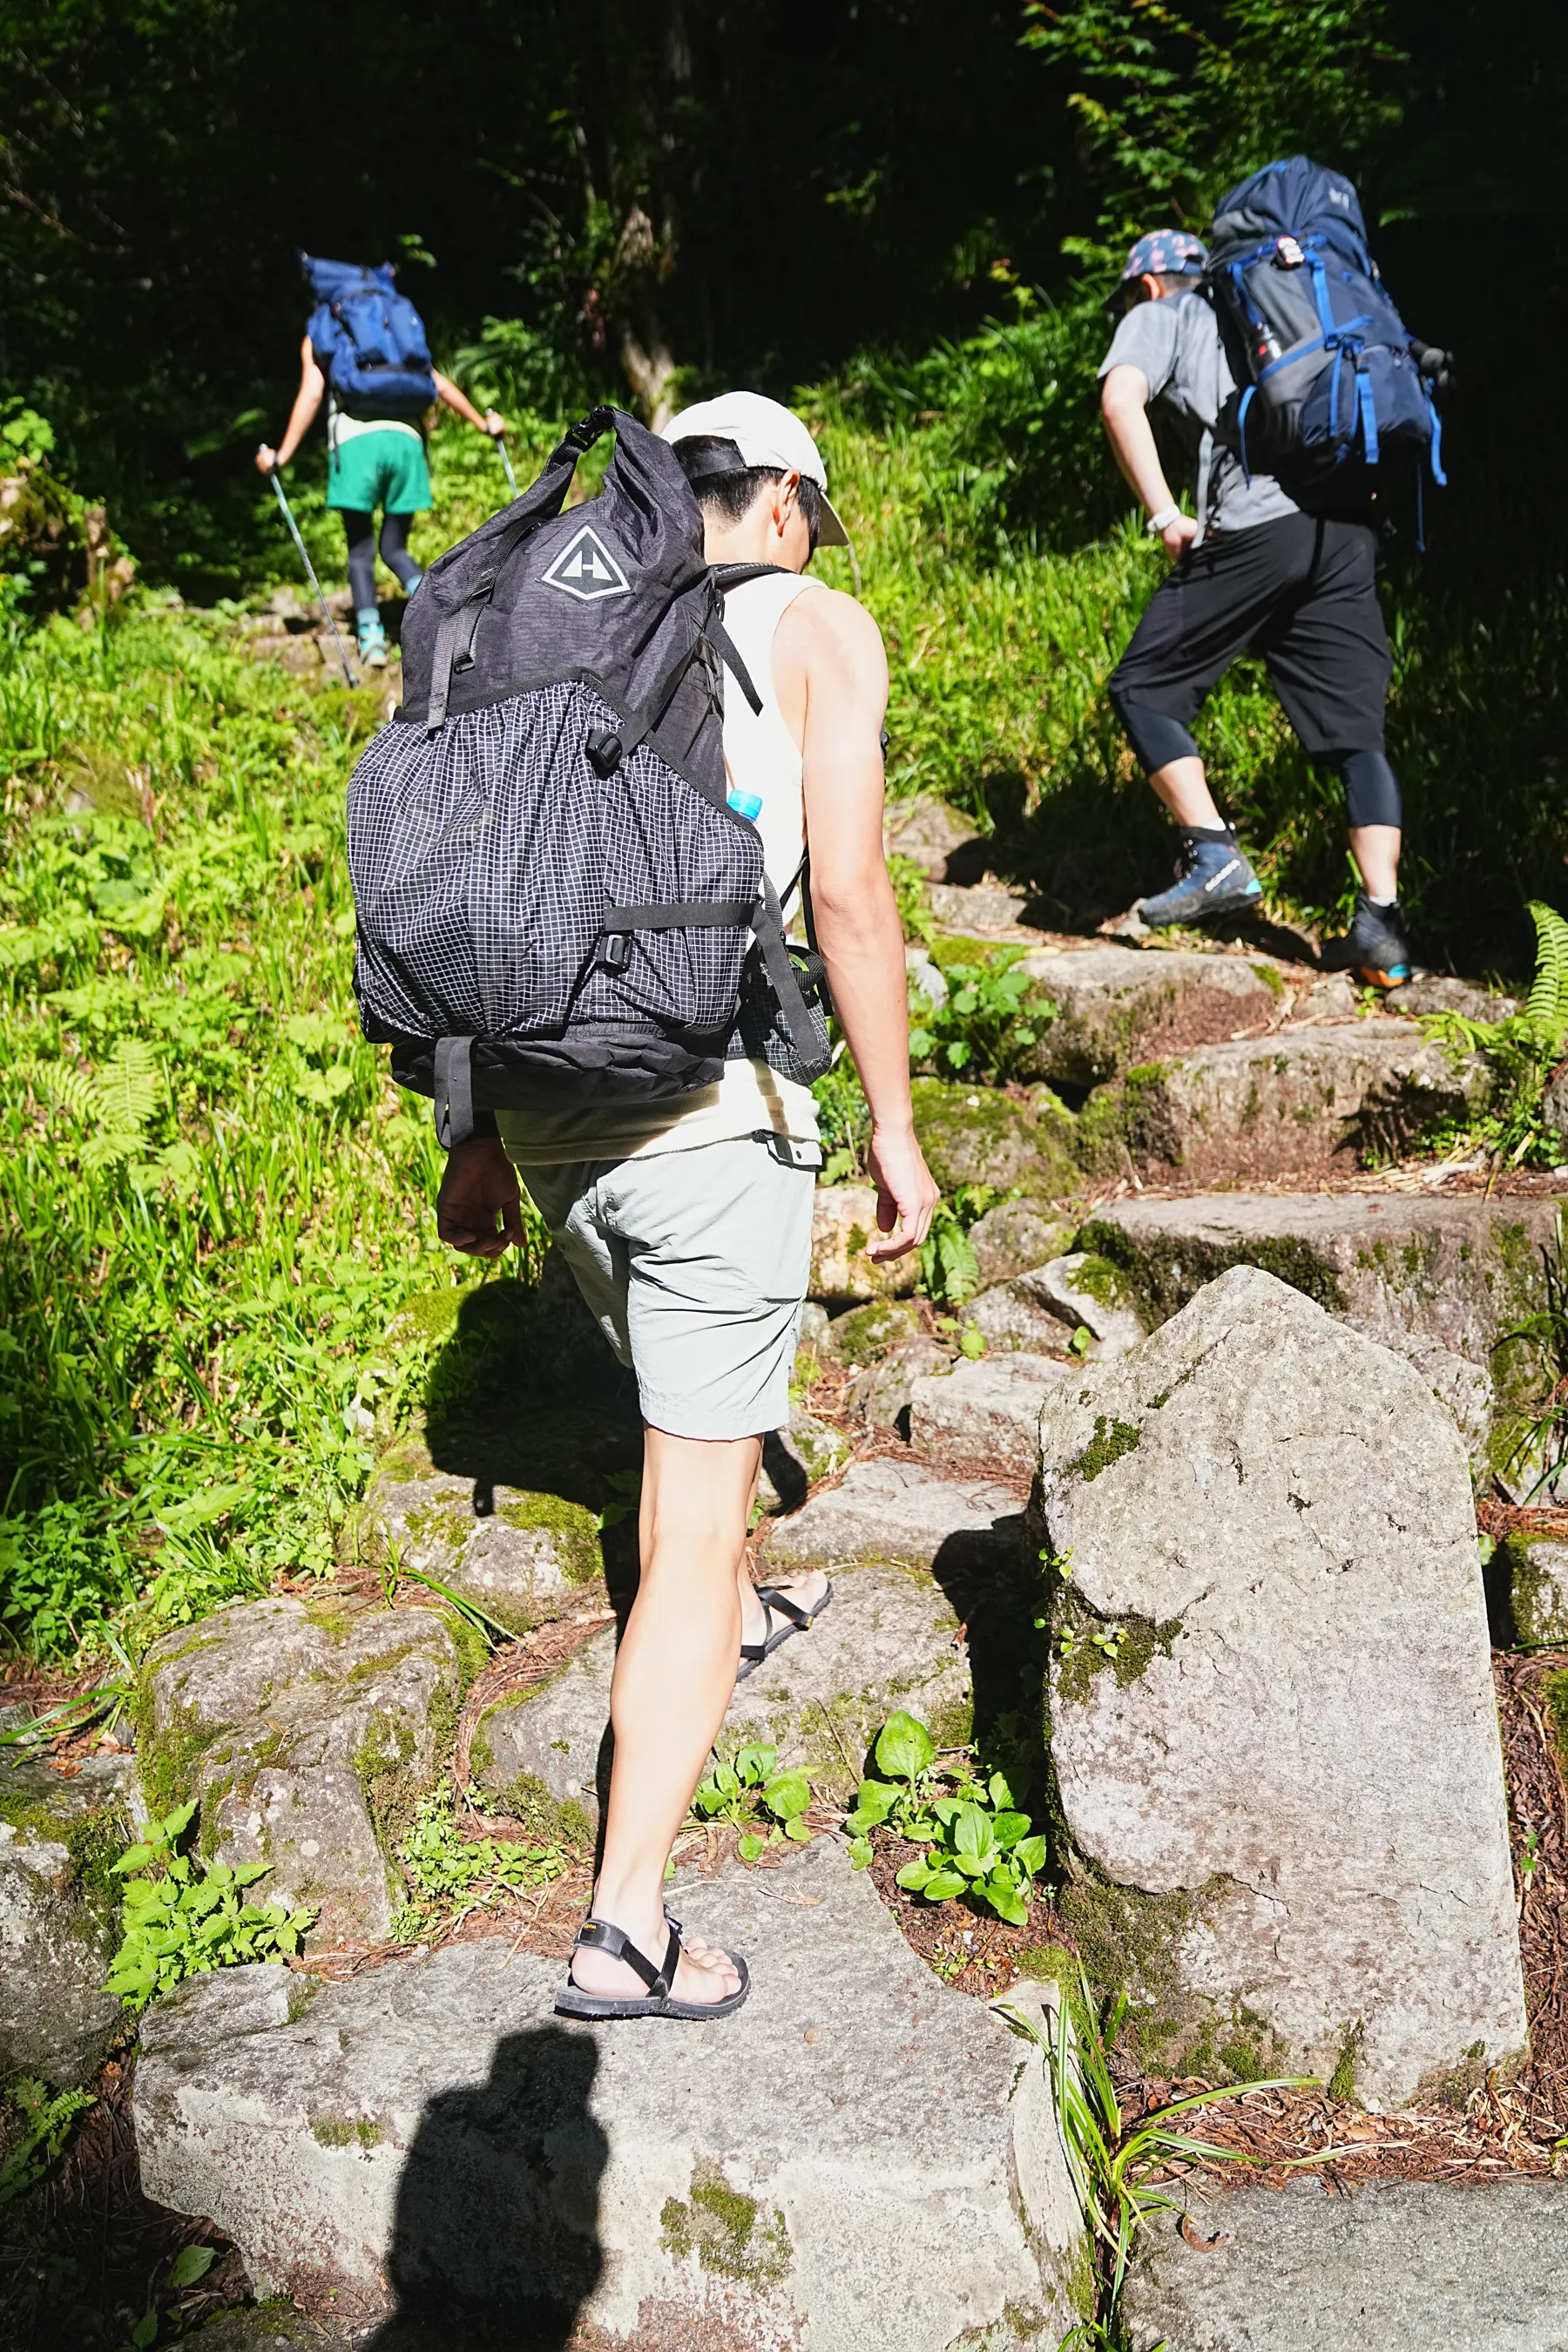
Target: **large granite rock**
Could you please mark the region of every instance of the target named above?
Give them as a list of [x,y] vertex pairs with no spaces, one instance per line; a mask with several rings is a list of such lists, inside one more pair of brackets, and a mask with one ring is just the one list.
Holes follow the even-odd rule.
[[603,1563],[596,1516],[584,1506],[560,1496],[475,1481],[437,1470],[425,1446],[405,1440],[384,1457],[363,1511],[367,1531],[400,1562],[442,1582],[479,1606],[514,1635],[604,1601]]
[[110,1870],[129,1842],[129,1759],[89,1759],[68,1780],[38,1761],[13,1763],[0,1765],[0,2074],[40,2075],[54,2087],[67,2087],[89,2079],[127,2021],[122,2004],[102,1989],[118,1939],[119,1884]]
[[1229,956],[1107,945],[1058,952],[1039,951],[1023,958],[1020,968],[1037,981],[1058,1008],[1055,1019],[1041,1024],[1032,1074],[1049,1080],[1094,1085],[1168,1054],[1235,1037],[1267,1026],[1279,1009],[1284,988],[1271,966]]
[[[195,1981],[148,2014],[135,2089],[142,2188],[162,2204],[210,2217],[234,2240],[260,2294],[342,2281],[365,2297],[437,2310],[458,2341],[480,2312],[523,2341],[565,2342],[579,2316],[595,2342],[646,2352],[704,2345],[736,2352],[944,2352],[960,2343],[1005,2352],[1058,2341],[1075,2318],[1066,2282],[1083,2264],[1079,2231],[1041,2059],[982,2005],[942,1987],[915,1957],[869,1885],[834,1844],[821,1840],[774,1872],[740,1872],[669,1891],[694,1933],[746,1956],[754,1987],[749,2004],[721,2026],[588,2026],[551,2015],[562,1967],[493,1940],[451,1946],[314,1993],[285,1969],[256,1966]],[[1041,2011],[1037,1988],[1017,1988],[1009,2001]]]
[[1068,1908],[1135,1987],[1142,2035],[1166,2072],[1177,2060],[1329,2075],[1352,2044],[1360,2095],[1391,2104],[1514,2058],[1525,2033],[1500,1757],[1468,1473],[1455,1424],[1412,1369],[1263,1271],[1234,1268],[1130,1354],[1047,1392],[1041,1416],[1041,1502],[1049,1547],[1070,1565],[1052,1603],[1051,1757],[1063,1814],[1080,1864]]
[[912,1405],[916,1387],[924,1380],[943,1375],[952,1361],[951,1351],[931,1337],[920,1336],[895,1350],[890,1357],[858,1373],[848,1388],[848,1405],[873,1424],[889,1427],[901,1426]]
[[1429,1342],[1491,1373],[1498,1412],[1510,1428],[1550,1381],[1538,1341],[1509,1337],[1548,1306],[1559,1203],[1541,1198],[1442,1198],[1349,1193],[1298,1197],[1238,1193],[1181,1200],[1121,1202],[1100,1211],[1084,1230],[1081,1244],[1119,1265],[1151,1323],[1172,1316],[1216,1275],[1236,1265],[1261,1265],[1366,1334],[1399,1349],[1407,1339]]
[[[929,1571],[903,1567],[836,1567],[834,1600],[809,1630],[787,1641],[755,1672],[736,1685],[718,1744],[722,1753],[751,1740],[776,1746],[781,1766],[805,1765],[818,1790],[847,1803],[876,1734],[891,1713],[903,1706],[921,1716],[952,1746],[968,1738],[971,1719],[968,1670],[952,1601]],[[608,1782],[610,1686],[617,1642],[614,1627],[595,1636],[546,1683],[503,1701],[485,1714],[474,1748],[478,1780],[519,1817],[583,1834],[596,1823]]]
[[1495,2177],[1485,2185],[1423,2181],[1367,2184],[1348,2195],[1327,2195],[1318,2183],[1302,2180],[1279,2192],[1255,2188],[1204,2196],[1186,2189],[1187,2235],[1176,2212],[1153,2220],[1128,2279],[1121,2305],[1131,2352],[1562,2352],[1568,2344],[1568,2183]]
[[919,1258],[912,1253],[892,1260],[874,1260],[868,1254],[871,1245],[881,1239],[877,1221],[877,1193],[873,1187],[857,1184],[818,1185],[814,1201],[809,1294],[816,1300],[843,1303],[888,1298],[912,1290],[919,1278]]
[[1462,1118],[1483,1105],[1490,1081],[1480,1056],[1457,1056],[1405,1020],[1376,1018],[1341,1026],[1290,1028],[1262,1039],[1208,1045],[1136,1067],[1093,1096],[1078,1122],[1078,1150],[1086,1167],[1110,1174],[1134,1168],[1156,1179],[1176,1171],[1194,1182],[1300,1176],[1363,1164],[1371,1154],[1402,1153],[1438,1120]]
[[1036,1268],[979,1292],[963,1305],[959,1318],[963,1329],[978,1332],[988,1352],[1021,1351],[1031,1354],[1067,1353],[1078,1325],[1078,1318],[1067,1312],[1043,1279],[1043,1269]]
[[139,1764],[146,1803],[159,1814],[186,1797],[200,1799],[202,1846],[230,1864],[262,1860],[272,1865],[263,1893],[320,1910],[309,1947],[380,1940],[389,1930],[397,1887],[377,1836],[377,1819],[400,1820],[412,1795],[430,1780],[458,1703],[458,1662],[451,1631],[436,1612],[422,1609],[369,1610],[278,1597],[227,1608],[153,1644],[142,1668]]
[[934,1078],[917,1078],[912,1087],[915,1127],[930,1171],[942,1191],[950,1196],[962,1185],[983,1184],[1043,1198],[1070,1195],[1082,1182],[1072,1155],[1074,1121],[1043,1086],[1025,1102],[988,1087],[952,1084]]
[[945,1377],[929,1377],[915,1381],[910,1408],[910,1444],[921,1453],[1003,1460],[1025,1478],[1032,1473],[1037,1441],[1038,1416],[1044,1392],[1051,1383],[1072,1377],[1078,1367],[1059,1360],[1017,1351],[1005,1351],[973,1360],[960,1360]]

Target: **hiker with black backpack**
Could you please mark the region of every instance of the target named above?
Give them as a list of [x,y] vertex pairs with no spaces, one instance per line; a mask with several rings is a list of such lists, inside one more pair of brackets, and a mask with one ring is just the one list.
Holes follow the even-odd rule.
[[300,260],[318,299],[300,347],[301,378],[283,438],[276,449],[263,443],[255,462],[264,475],[289,464],[328,395],[329,469],[326,504],[342,515],[360,659],[369,668],[384,668],[389,655],[375,590],[375,511],[383,511],[380,555],[410,598],[423,576],[406,544],[411,520],[433,501],[423,426],[425,414],[437,399],[487,436],[504,434],[505,421],[494,411],[482,417],[462,391],[432,363],[424,326],[414,305],[396,289],[392,263],[364,268],[301,254]]
[[[816,445],[798,417],[758,394],[734,393],[682,412],[656,437],[623,413],[600,409],[572,430],[523,499],[434,565],[406,619],[403,706],[366,752],[349,786],[349,848],[360,934],[354,980],[366,1036],[392,1044],[394,1076],[431,1097],[447,1158],[437,1230],[452,1247],[490,1260],[524,1238],[519,1173],[616,1357],[636,1371],[645,1433],[638,1591],[617,1654],[611,1696],[614,1759],[596,1886],[557,2006],[574,2017],[719,2019],[747,1998],[745,1960],[685,1938],[663,1907],[664,1869],[738,1680],[811,1627],[833,1597],[821,1572],[753,1587],[744,1549],[764,1434],[784,1424],[822,1154],[810,1082],[829,1067],[825,981],[871,1107],[868,1168],[879,1195],[871,1259],[900,1257],[924,1238],[938,1198],[912,1129],[903,934],[882,851],[882,727],[889,681],[879,631],[863,606],[805,576],[816,544],[845,542]],[[576,457],[613,425],[617,445],[599,497],[563,512]],[[797,906],[806,943],[785,936]]]
[[[1337,768],[1345,787],[1350,845],[1361,881],[1348,937],[1327,947],[1323,960],[1384,989],[1410,978],[1411,951],[1397,890],[1403,821],[1399,786],[1384,750],[1384,709],[1392,660],[1375,585],[1376,488],[1397,458],[1428,463],[1440,482],[1437,425],[1427,380],[1443,381],[1442,356],[1412,341],[1377,278],[1353,187],[1300,156],[1268,166],[1229,194],[1217,209],[1210,249],[1185,231],[1152,232],[1133,244],[1116,292],[1124,312],[1100,371],[1102,419],[1119,465],[1173,566],[1151,601],[1110,680],[1110,698],[1152,784],[1180,828],[1177,881],[1134,909],[1151,927],[1201,923],[1246,911],[1262,894],[1251,864],[1214,801],[1190,725],[1214,686],[1244,650],[1259,652],[1290,724],[1310,757]],[[1157,399],[1183,464],[1194,467],[1196,513],[1182,510],[1146,412]]]

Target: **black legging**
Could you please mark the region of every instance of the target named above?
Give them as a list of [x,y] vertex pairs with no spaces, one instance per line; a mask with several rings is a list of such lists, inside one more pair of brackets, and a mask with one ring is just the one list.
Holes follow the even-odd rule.
[[[350,585],[355,612],[374,608],[377,603],[374,575],[374,518],[369,511],[343,509],[342,518],[346,536]],[[410,591],[422,576],[421,569],[407,551],[406,538],[413,516],[404,513],[384,514],[380,537],[380,556],[405,590]]]

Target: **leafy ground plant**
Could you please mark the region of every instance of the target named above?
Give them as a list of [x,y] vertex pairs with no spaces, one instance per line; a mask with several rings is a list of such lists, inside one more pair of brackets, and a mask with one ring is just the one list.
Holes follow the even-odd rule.
[[232,1866],[217,1862],[198,1869],[178,1847],[197,1810],[193,1800],[149,1825],[143,1840],[131,1848],[113,1867],[125,1878],[121,1943],[112,1963],[107,1989],[136,2010],[192,1975],[241,1963],[293,1957],[317,1915],[311,1907],[290,1908],[279,1900],[258,1905],[241,1901],[243,1891],[268,1874],[272,1865],[259,1863]]
[[1058,1009],[1037,992],[1037,983],[1015,962],[1004,970],[994,961],[972,962],[950,961],[942,968],[949,992],[937,1003],[911,987],[910,1064],[927,1066],[944,1077],[989,1078],[1005,1083],[1022,1075],[1028,1052]]
[[468,1916],[506,1895],[539,1892],[570,1869],[575,1857],[559,1843],[542,1844],[532,1840],[463,1834],[458,1826],[452,1792],[442,1786],[418,1803],[412,1826],[397,1850],[409,1891],[393,1923],[393,1938],[405,1944],[425,1939],[438,1932],[448,1933]]
[[75,2087],[51,2095],[47,2084],[37,2077],[22,2077],[10,2086],[7,2096],[16,2119],[4,2157],[0,2160],[0,2209],[23,2196],[40,2180],[61,2152],[77,2118],[97,2103],[91,2094]]
[[1046,1839],[1033,1832],[1030,1817],[1017,1809],[1005,1774],[976,1775],[966,1756],[956,1769],[940,1765],[931,1734],[921,1720],[901,1711],[889,1717],[875,1743],[874,1759],[886,1779],[869,1778],[860,1783],[855,1806],[846,1820],[854,1866],[867,1867],[872,1857],[869,1832],[883,1824],[927,1852],[898,1871],[898,1885],[932,1903],[961,1896],[1016,1925],[1026,1925],[1035,1880],[1047,1861]]
[[737,1852],[742,1861],[755,1862],[770,1844],[784,1839],[808,1843],[811,1833],[803,1818],[812,1800],[809,1782],[804,1769],[791,1768],[778,1771],[776,1746],[758,1743],[741,1746],[728,1763],[717,1758],[693,1795],[692,1814],[700,1822],[724,1822],[738,1831]]
[[[1568,1164],[1568,1137],[1547,1124],[1543,1111],[1547,1086],[1568,1046],[1568,920],[1542,901],[1531,901],[1529,909],[1536,932],[1535,972],[1523,1012],[1498,1023],[1474,1021],[1454,1012],[1429,1016],[1424,1026],[1458,1054],[1481,1053],[1490,1064],[1499,1083],[1494,1099],[1481,1118],[1462,1133],[1481,1141],[1500,1163],[1556,1168]],[[1459,1130],[1436,1140],[1459,1140]]]
[[1255,2160],[1235,2149],[1192,2138],[1177,2122],[1216,2102],[1261,2090],[1300,2088],[1310,2078],[1282,2078],[1199,2091],[1156,2109],[1131,2131],[1125,2124],[1110,2056],[1130,2006],[1126,1992],[1118,1992],[1102,2007],[1096,2000],[1080,1961],[1076,1994],[1059,2000],[1043,2030],[1035,2020],[1003,2004],[999,2011],[1014,2032],[1041,2049],[1050,2070],[1060,2138],[1083,2219],[1094,2240],[1100,2294],[1097,2317],[1068,2334],[1058,2352],[1075,2345],[1121,2346],[1117,2315],[1129,2261],[1139,2231],[1153,2214],[1178,2210],[1177,2201],[1154,2179],[1173,2161],[1202,2156],[1215,2161],[1247,2163]]

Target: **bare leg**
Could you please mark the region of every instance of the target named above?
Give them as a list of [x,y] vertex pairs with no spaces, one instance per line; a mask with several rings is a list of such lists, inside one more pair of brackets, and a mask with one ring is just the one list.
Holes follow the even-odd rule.
[[[761,1438],[718,1442],[681,1439],[647,1427],[639,1529],[642,1565],[639,1590],[617,1657],[610,1699],[615,1756],[595,1916],[620,1927],[640,1951],[660,1962],[668,1938],[662,1914],[664,1867],[733,1691],[741,1636],[739,1573],[742,1571],[746,1524],[760,1460]],[[739,1976],[722,1955],[688,1942],[673,1990],[685,2001],[716,2001],[739,1989]],[[574,1956],[573,1976],[584,1991],[641,1998],[647,1990],[624,1963],[582,1949]]]
[[1402,834],[1400,827],[1384,824],[1371,824],[1350,829],[1349,844],[1368,897],[1385,901],[1397,897],[1397,881]]
[[1151,774],[1148,782],[1180,825],[1201,828],[1219,828],[1225,824],[1209,792],[1202,759],[1188,755],[1170,762]]

